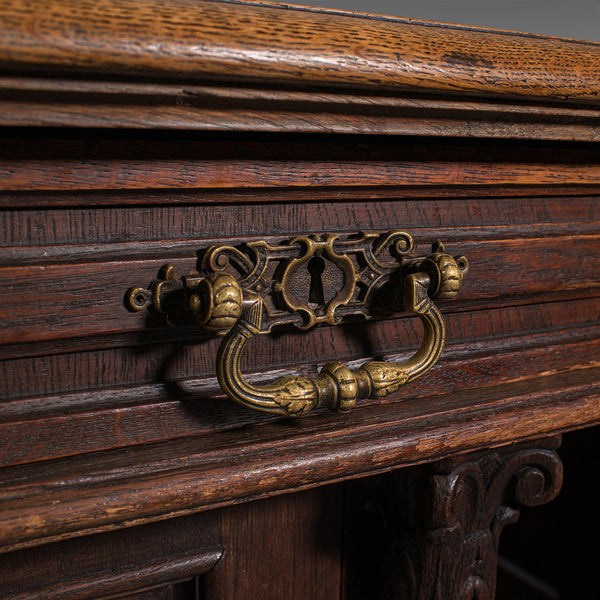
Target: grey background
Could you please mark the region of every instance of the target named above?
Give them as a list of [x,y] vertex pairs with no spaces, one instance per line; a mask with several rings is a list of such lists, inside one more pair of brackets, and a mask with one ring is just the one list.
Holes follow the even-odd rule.
[[523,32],[544,34],[583,40],[600,42],[600,0],[312,0],[291,0],[296,4],[386,15],[504,29]]

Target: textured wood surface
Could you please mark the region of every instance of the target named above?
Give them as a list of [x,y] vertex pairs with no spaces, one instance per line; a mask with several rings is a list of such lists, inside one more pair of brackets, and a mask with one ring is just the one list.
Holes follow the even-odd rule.
[[[34,131],[3,140],[0,163],[3,187],[7,192],[70,190],[137,190],[202,188],[207,189],[228,189],[290,187],[438,186],[531,185],[552,186],[597,185],[600,178],[600,154],[595,144],[584,144],[567,147],[556,144],[498,142],[485,147],[472,140],[436,143],[429,140],[395,138],[298,136],[240,136],[234,142],[231,137],[208,133],[182,137],[152,134],[135,134],[125,139],[120,135],[105,136],[94,131],[76,133],[67,137],[59,129],[54,140],[37,137]],[[6,194],[4,204],[10,205],[11,197]]]
[[[138,261],[118,265],[97,263],[70,265],[66,276],[64,264],[52,265],[2,268],[1,273],[9,282],[11,295],[3,297],[0,306],[9,316],[3,320],[0,330],[0,341],[7,344],[105,334],[116,332],[126,334],[137,331],[143,332],[148,320],[146,313],[134,316],[123,310],[122,299],[128,287],[152,280],[162,264],[169,261],[146,260],[141,266]],[[464,254],[476,263],[474,275],[465,282],[462,296],[467,306],[490,307],[522,302],[518,299],[528,296],[542,302],[548,302],[579,293],[585,296],[596,294],[599,285],[596,276],[600,259],[595,253],[600,235],[554,237],[549,241],[545,239],[514,241],[459,242],[448,246],[449,252]],[[194,273],[193,262],[179,260],[171,262],[185,274]],[[41,301],[36,283],[43,277],[47,298]],[[558,272],[554,269],[559,255],[565,271]],[[502,284],[510,280],[510,293]],[[94,319],[89,318],[93,309]]]
[[[257,2],[224,2],[177,0],[166,4],[155,0],[105,0],[95,3],[11,0],[3,3],[0,24],[0,124],[6,126],[43,126],[185,130],[415,135],[441,137],[599,141],[598,121],[600,45],[539,36],[494,31]],[[107,164],[64,164],[62,177],[92,182],[95,167],[110,170]],[[34,161],[22,173],[18,186],[39,177]],[[139,179],[132,172],[121,185],[139,187]],[[186,162],[172,164],[171,180],[177,169],[186,172]],[[269,178],[268,165],[262,165],[262,182]],[[240,163],[237,167],[252,172],[252,165]],[[237,169],[228,168],[222,175],[232,177]]]
[[[206,591],[206,598],[268,597],[268,576],[278,579],[279,598],[348,596],[341,569],[346,485],[339,482],[482,451],[562,433],[600,423],[600,153],[599,148],[600,44],[247,2],[106,0],[94,3],[50,0],[6,1],[0,9],[0,225],[0,552],[0,589],[12,599],[125,597],[134,600],[186,600]],[[439,363],[423,378],[381,402],[365,401],[346,416],[322,411],[298,420],[277,419],[234,406],[219,389],[213,367],[219,341],[184,319],[171,329],[159,314],[127,312],[123,295],[133,285],[148,285],[166,261],[186,275],[198,267],[198,252],[210,244],[336,232],[408,230],[423,254],[439,238],[452,254],[467,254],[471,267],[457,300],[439,304],[448,329],[447,346]],[[241,366],[256,382],[289,374],[313,376],[325,362],[339,359],[354,367],[371,358],[401,358],[419,346],[422,333],[418,320],[400,313],[384,320],[260,336]]]
[[344,86],[369,86],[386,89],[478,94],[597,102],[600,91],[600,45],[527,35],[442,26],[391,18],[353,16],[333,11],[306,10],[255,3],[227,3],[179,0],[166,4],[157,0],[104,0],[91,4],[75,1],[37,0],[25,3],[9,0],[3,4],[3,24],[0,36],[0,61],[13,68],[49,71],[52,67],[90,73],[134,74],[197,79],[243,80]]
[[597,125],[598,109],[593,104],[571,106],[563,102],[554,104],[462,98],[429,97],[421,93],[409,97],[361,88],[348,91],[337,89],[327,92],[320,88],[292,90],[273,85],[268,88],[247,81],[245,88],[216,86],[189,84],[124,82],[117,80],[90,81],[86,79],[51,79],[4,76],[0,75],[0,124],[7,126],[65,126],[76,127],[196,130],[282,132],[364,134],[403,134],[445,137],[525,138],[529,139],[597,141],[600,137]]
[[[207,597],[216,600],[235,600],[242,597],[274,599],[280,596],[292,600],[341,598],[340,565],[341,561],[344,497],[343,486],[337,485],[279,497],[222,510],[223,545],[228,549],[222,560],[207,576],[206,589]],[[301,556],[311,556],[309,560],[300,560]],[[272,583],[276,581],[280,582],[276,588]]]
[[3,502],[1,527],[3,550],[181,515],[287,491],[305,488],[450,456],[456,453],[504,445],[509,440],[522,440],[566,431],[597,423],[599,411],[598,368],[465,392],[460,389],[453,393],[356,410],[341,421],[338,415],[319,415],[294,422],[245,425],[241,437],[239,427],[231,431],[139,447],[137,451],[115,451],[2,469]]
[[[3,440],[2,545],[7,549],[145,522],[439,458],[448,455],[591,425],[600,421],[598,383],[598,238],[599,234],[598,153],[592,144],[553,144],[386,138],[302,136],[271,138],[268,144],[253,136],[145,136],[129,132],[111,136],[88,130],[65,136],[63,131],[28,132],[20,139],[11,131],[3,153],[9,189],[20,177],[28,190],[3,190],[1,271],[7,293],[3,295],[0,430]],[[439,365],[429,375],[383,403],[366,402],[351,415],[319,414],[292,424],[239,409],[223,398],[213,374],[218,340],[185,325],[169,329],[159,315],[129,314],[122,301],[129,286],[150,282],[163,262],[173,262],[181,274],[194,271],[198,251],[216,241],[273,240],[326,231],[387,230],[393,228],[409,230],[422,250],[441,237],[451,252],[468,254],[472,266],[457,302],[440,304],[448,324],[448,345]],[[400,315],[385,321],[260,337],[242,367],[260,380],[291,373],[310,375],[328,359],[358,364],[373,356],[393,356],[419,346],[420,331],[416,320]],[[280,176],[265,187],[249,188],[229,161],[248,160],[259,178],[266,163]],[[164,160],[190,163],[189,175],[173,171],[183,189],[164,190]],[[109,164],[109,173],[90,169],[85,177],[73,180],[63,166],[68,162],[81,165]],[[343,164],[363,182],[355,188],[343,187]],[[140,190],[121,190],[130,175],[138,178]],[[24,176],[33,159],[38,183]],[[227,191],[202,187],[217,180]],[[525,179],[517,186],[513,176],[521,169]],[[98,496],[112,499],[99,510]],[[225,167],[232,179],[219,179]],[[571,177],[578,170],[588,178]],[[244,462],[234,459],[243,450]]]
[[216,516],[203,514],[184,519],[177,519],[109,534],[100,538],[86,537],[55,545],[49,553],[46,548],[37,548],[2,556],[0,563],[0,580],[2,584],[2,598],[8,600],[24,600],[33,598],[87,600],[125,595],[146,600],[192,600],[195,596],[195,578],[205,573],[215,565],[222,555]]

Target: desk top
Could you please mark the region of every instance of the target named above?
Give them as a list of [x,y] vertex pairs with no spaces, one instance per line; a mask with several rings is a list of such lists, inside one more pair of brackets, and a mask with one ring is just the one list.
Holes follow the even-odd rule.
[[35,0],[26,3],[16,1],[3,4],[0,28],[0,87],[3,91],[0,124],[9,125],[116,127],[359,133],[508,137],[581,140],[598,140],[597,109],[600,99],[600,44],[522,34],[260,2],[227,2],[175,0],[167,3],[153,0],[102,1],[90,5],[76,1]]

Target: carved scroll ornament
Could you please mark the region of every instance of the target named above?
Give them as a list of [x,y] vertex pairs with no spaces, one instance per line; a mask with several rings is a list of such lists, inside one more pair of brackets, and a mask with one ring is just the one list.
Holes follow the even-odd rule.
[[407,600],[493,600],[495,595],[499,540],[504,527],[519,520],[519,506],[533,507],[549,502],[559,494],[563,477],[563,466],[555,449],[560,441],[557,437],[541,442],[460,456],[429,465],[424,469],[427,473],[422,490],[430,500],[415,511],[416,526],[410,537],[405,535],[396,549],[390,597],[401,597]]

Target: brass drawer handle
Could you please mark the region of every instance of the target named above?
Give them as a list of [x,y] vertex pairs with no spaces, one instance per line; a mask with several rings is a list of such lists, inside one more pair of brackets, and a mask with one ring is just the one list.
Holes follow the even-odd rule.
[[[293,416],[321,406],[341,412],[349,411],[359,399],[384,397],[423,374],[434,365],[441,353],[445,342],[445,322],[431,299],[450,299],[455,296],[468,269],[467,258],[447,255],[441,242],[437,242],[428,257],[410,257],[414,241],[407,233],[396,231],[389,234],[363,234],[343,239],[337,235],[297,237],[282,245],[272,246],[264,241],[250,242],[237,247],[224,245],[212,246],[205,251],[200,262],[200,270],[207,276],[190,276],[177,280],[170,265],[164,266],[159,277],[148,289],[138,287],[128,290],[126,301],[132,311],[152,306],[169,317],[168,300],[184,292],[184,303],[194,314],[198,324],[207,330],[221,334],[228,332],[217,353],[217,376],[223,390],[234,401],[254,409],[275,414]],[[248,341],[257,334],[268,333],[273,326],[290,323],[304,330],[320,323],[336,324],[344,317],[359,315],[365,318],[391,314],[402,310],[418,314],[424,326],[424,336],[420,347],[411,358],[397,363],[377,361],[368,362],[354,370],[336,362],[326,364],[315,380],[296,376],[283,378],[266,385],[254,385],[245,379],[240,368],[241,355]]]

